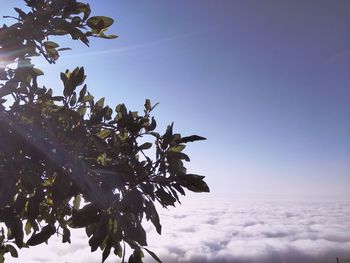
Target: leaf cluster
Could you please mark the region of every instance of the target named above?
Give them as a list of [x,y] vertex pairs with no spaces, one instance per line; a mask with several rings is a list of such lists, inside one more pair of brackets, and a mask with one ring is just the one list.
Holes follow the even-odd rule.
[[0,28],[0,57],[3,61],[0,71],[0,220],[3,225],[0,234],[0,262],[4,262],[3,255],[8,252],[14,257],[18,257],[16,248],[35,246],[47,242],[54,235],[61,235],[63,243],[70,243],[70,231],[75,228],[84,228],[92,251],[102,249],[102,263],[112,252],[124,261],[126,243],[134,250],[128,262],[142,262],[143,250],[149,253],[157,262],[161,261],[152,251],[148,250],[146,233],[142,225],[143,219],[151,221],[160,235],[162,229],[155,202],[164,207],[173,206],[180,201],[179,195],[185,195],[185,189],[196,192],[210,192],[203,176],[188,173],[183,164],[191,159],[184,152],[187,143],[205,139],[196,135],[184,137],[173,131],[173,124],[169,125],[164,133],[156,132],[157,122],[151,114],[156,105],[152,105],[150,100],[146,100],[142,114],[130,110],[122,103],[113,108],[105,105],[104,98],[96,99],[88,91],[84,83],[86,76],[83,66],[61,73],[62,95],[54,95],[51,89],[39,85],[37,78],[45,73],[30,62],[33,56],[42,55],[52,64],[59,58],[59,53],[67,48],[59,49],[59,44],[50,40],[50,36],[67,35],[88,45],[90,37],[114,38],[114,35],[106,35],[106,31],[113,23],[113,19],[102,16],[90,16],[91,11],[89,5],[73,0],[25,0],[29,12],[16,8],[16,23],[10,26],[5,25]]

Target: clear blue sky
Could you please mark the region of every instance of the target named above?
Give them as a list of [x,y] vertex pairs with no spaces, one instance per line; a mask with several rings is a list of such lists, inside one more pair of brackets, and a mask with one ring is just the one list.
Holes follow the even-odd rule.
[[[48,72],[42,82],[47,83],[59,91],[59,71],[84,65],[88,76],[87,82],[90,90],[97,97],[105,96],[108,103],[112,106],[124,101],[131,109],[141,110],[146,97],[160,104],[155,112],[161,130],[165,129],[167,123],[174,121],[176,130],[184,134],[197,134],[207,137],[208,141],[191,144],[187,153],[193,158],[189,166],[191,172],[206,175],[213,195],[248,196],[271,196],[291,198],[350,198],[350,1],[310,1],[292,0],[286,1],[204,0],[168,1],[90,0],[94,15],[107,15],[116,19],[116,23],[109,31],[120,36],[117,40],[95,40],[89,48],[69,42],[63,42],[74,49],[66,54],[56,66],[43,66]],[[2,0],[2,14],[21,1]]]

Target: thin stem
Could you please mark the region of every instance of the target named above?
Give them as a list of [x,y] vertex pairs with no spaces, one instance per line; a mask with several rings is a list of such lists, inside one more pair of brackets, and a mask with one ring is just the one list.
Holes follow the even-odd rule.
[[18,21],[22,21],[22,20],[16,17],[10,16],[3,16],[3,18],[10,18],[14,19]]
[[123,250],[122,263],[125,263],[125,242],[123,239]]

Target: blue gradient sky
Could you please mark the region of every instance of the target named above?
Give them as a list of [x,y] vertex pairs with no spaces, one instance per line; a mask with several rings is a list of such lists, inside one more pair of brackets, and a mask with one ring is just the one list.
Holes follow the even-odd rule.
[[[108,103],[112,106],[124,101],[131,109],[141,110],[145,99],[160,103],[155,113],[159,123],[159,129],[164,130],[167,123],[174,121],[176,130],[184,134],[197,134],[207,137],[208,141],[191,144],[187,152],[193,159],[189,166],[191,172],[206,175],[213,195],[243,196],[327,199],[333,198],[350,199],[350,1],[264,1],[204,0],[166,1],[94,0],[90,2],[94,15],[107,15],[116,19],[116,23],[109,31],[120,36],[117,40],[93,40],[90,48],[67,41],[62,42],[74,48],[64,56],[56,66],[41,65],[48,72],[42,82],[60,91],[58,72],[77,66],[85,66],[88,77],[87,81],[90,91],[97,97],[105,96]],[[22,1],[2,0],[1,13],[10,13],[10,7]]]

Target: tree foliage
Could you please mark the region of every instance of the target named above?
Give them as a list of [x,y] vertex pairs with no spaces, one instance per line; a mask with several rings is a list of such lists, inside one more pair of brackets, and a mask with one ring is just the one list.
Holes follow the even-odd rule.
[[24,0],[26,5],[23,9],[15,8],[18,16],[12,17],[16,22],[10,26],[4,25],[0,28],[0,224],[0,262],[4,262],[4,254],[8,253],[17,258],[17,249],[35,246],[48,241],[54,235],[62,236],[62,243],[71,242],[70,233],[73,228],[84,228],[92,251],[102,249],[102,263],[113,252],[124,261],[126,242],[133,250],[128,262],[142,262],[143,251],[147,252],[159,263],[159,258],[147,248],[146,233],[142,225],[142,219],[150,220],[160,235],[161,226],[155,203],[164,207],[173,206],[179,201],[179,195],[185,195],[185,189],[196,192],[208,192],[209,188],[200,175],[188,174],[183,162],[191,160],[183,151],[187,143],[205,139],[196,135],[185,137],[173,132],[173,124],[169,125],[164,134],[156,132],[157,124],[151,113],[155,106],[146,100],[143,113],[128,110],[123,103],[112,108],[104,104],[104,98],[96,100],[88,91],[84,81],[86,77],[83,66],[61,73],[62,95],[54,95],[51,89],[39,85],[37,80],[44,72],[32,65],[32,56],[42,56],[50,63],[55,63],[63,51],[68,49],[51,40],[53,36],[68,36],[87,45],[91,37],[112,39],[117,36],[106,34],[106,30],[114,23],[113,19],[105,16],[91,16],[90,5],[74,0]]

